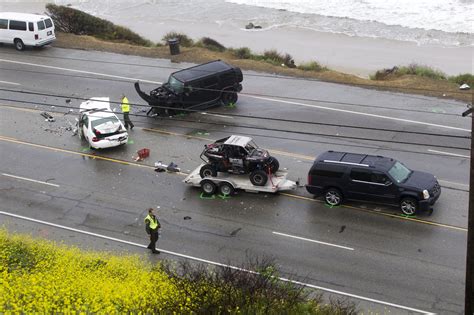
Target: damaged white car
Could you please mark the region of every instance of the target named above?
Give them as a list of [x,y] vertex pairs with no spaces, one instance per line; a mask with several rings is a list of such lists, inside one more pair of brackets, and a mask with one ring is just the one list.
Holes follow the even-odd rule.
[[128,140],[128,134],[123,124],[113,112],[110,107],[110,101],[109,97],[94,97],[80,104],[79,112],[78,129],[80,138],[86,140],[91,148],[98,149],[108,148],[126,144]]

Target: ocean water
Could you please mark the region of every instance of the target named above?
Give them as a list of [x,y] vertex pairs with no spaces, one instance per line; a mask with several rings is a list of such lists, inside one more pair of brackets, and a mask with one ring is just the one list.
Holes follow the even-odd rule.
[[[69,5],[100,17],[108,18],[116,22],[118,15],[124,18],[124,11],[137,21],[158,21],[165,20],[182,21],[188,23],[213,22],[218,26],[230,26],[244,30],[246,24],[250,22],[262,26],[259,30],[247,30],[254,32],[264,32],[269,29],[282,28],[302,28],[317,31],[355,36],[415,42],[420,45],[431,44],[462,47],[474,46],[474,0],[290,0],[143,0],[55,0],[56,4]],[[126,25],[130,26],[131,22],[128,18]]]
[[226,0],[227,2],[246,5],[263,7],[290,11],[299,13],[314,14],[318,15],[322,17],[345,18],[356,21],[377,22],[387,25],[396,26],[401,26],[409,28],[419,28],[427,30],[438,30],[453,33],[473,33],[474,13],[474,0],[332,0],[328,1],[320,0],[295,0],[289,1],[267,0]]

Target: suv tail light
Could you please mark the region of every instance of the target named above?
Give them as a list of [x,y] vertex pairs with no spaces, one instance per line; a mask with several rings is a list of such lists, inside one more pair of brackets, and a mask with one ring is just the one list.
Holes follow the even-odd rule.
[[312,175],[308,174],[308,178],[307,181],[308,185],[311,185],[311,176]]
[[37,34],[34,35],[35,40],[38,40],[39,39],[39,35]]
[[93,129],[93,131],[96,136],[100,136],[101,135],[100,131],[96,130],[98,129]]
[[92,142],[98,142],[99,140],[97,137],[93,137],[92,140]]

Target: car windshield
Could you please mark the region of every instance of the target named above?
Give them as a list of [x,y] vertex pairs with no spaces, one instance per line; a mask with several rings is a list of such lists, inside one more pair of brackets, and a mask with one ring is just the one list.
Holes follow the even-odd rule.
[[252,153],[254,150],[258,148],[258,147],[254,141],[253,140],[249,142],[245,145],[245,149],[250,153]]
[[412,171],[405,166],[401,163],[397,161],[388,172],[389,172],[390,176],[398,182],[396,183],[400,183],[406,180],[410,175]]
[[117,118],[113,116],[109,116],[111,117],[106,117],[91,121],[91,127],[94,128],[105,128],[114,126],[118,127],[120,123],[119,122],[118,118]]
[[177,94],[182,93],[184,86],[184,84],[180,81],[175,78],[176,77],[170,76],[168,83],[168,87],[172,90]]

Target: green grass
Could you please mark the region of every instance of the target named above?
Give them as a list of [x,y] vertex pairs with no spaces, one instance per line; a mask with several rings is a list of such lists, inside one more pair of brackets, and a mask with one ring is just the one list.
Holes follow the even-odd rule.
[[196,44],[196,46],[205,48],[209,50],[214,51],[222,52],[226,51],[226,47],[217,41],[211,38],[207,37],[202,37]]
[[297,66],[298,69],[305,71],[312,71],[319,72],[328,70],[328,68],[315,61],[313,61],[306,63],[302,63]]
[[474,88],[474,75],[472,74],[464,73],[466,74],[462,74],[455,76],[453,76],[449,77],[449,81],[450,81],[459,85],[466,84],[467,84],[472,88],[470,89]]
[[191,47],[194,45],[194,41],[191,38],[184,34],[175,32],[168,32],[162,39],[162,41],[166,44],[169,39],[172,39],[177,38],[179,41],[181,46],[186,47]]
[[404,75],[412,75],[429,78],[437,80],[446,80],[447,76],[441,71],[428,66],[416,64],[417,63],[413,63],[407,66],[397,66],[390,69],[384,69],[376,71],[377,72],[369,77],[373,80],[384,80],[389,78],[398,77]]
[[267,62],[271,63],[275,65],[282,65],[286,66],[290,68],[295,68],[296,66],[293,58],[290,54],[286,53],[284,54],[279,52],[275,50],[268,50],[264,51],[263,56],[258,59],[262,59]]
[[237,49],[231,48],[228,49],[236,58],[241,59],[252,59],[253,55],[251,51],[248,47],[243,47],[239,48],[235,48]]

